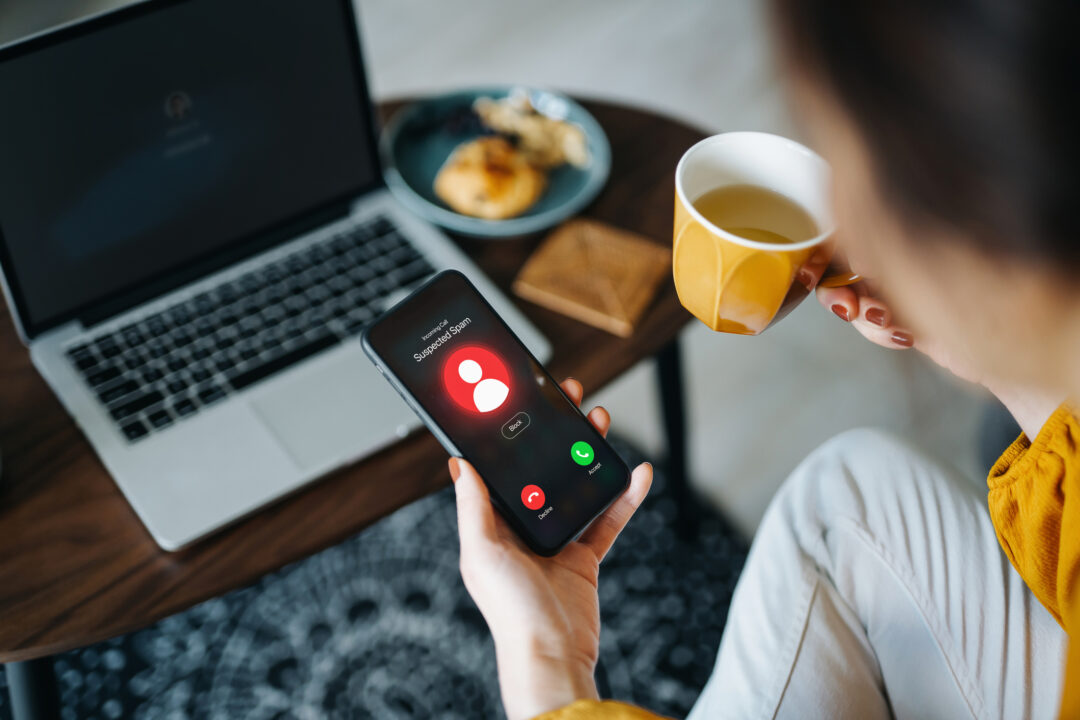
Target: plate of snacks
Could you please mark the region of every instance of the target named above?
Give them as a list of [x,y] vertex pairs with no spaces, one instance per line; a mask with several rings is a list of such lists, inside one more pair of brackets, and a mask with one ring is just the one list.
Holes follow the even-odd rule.
[[610,145],[598,122],[576,102],[558,93],[517,87],[495,87],[454,92],[419,101],[400,110],[385,127],[380,147],[387,184],[394,196],[413,212],[449,230],[467,235],[487,237],[512,237],[544,230],[577,213],[598,195],[610,172]]

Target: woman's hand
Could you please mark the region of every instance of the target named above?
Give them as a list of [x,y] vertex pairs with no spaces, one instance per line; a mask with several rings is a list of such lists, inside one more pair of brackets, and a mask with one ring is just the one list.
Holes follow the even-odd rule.
[[841,319],[848,322],[870,341],[887,348],[898,349],[906,349],[914,346],[914,336],[909,330],[894,325],[892,312],[883,302],[872,295],[863,281],[854,285],[839,287],[818,287],[816,292],[819,302]]
[[[579,698],[597,698],[594,676],[598,656],[600,623],[597,587],[600,562],[648,492],[652,479],[652,468],[646,462],[633,470],[630,487],[576,540],[552,558],[543,558],[529,551],[491,505],[487,488],[469,462],[451,457],[449,464],[456,491],[461,554],[460,568],[465,585],[483,615],[495,640],[500,687],[508,720],[527,718],[565,705]],[[598,406],[587,415],[594,426],[605,436],[611,422],[607,411]],[[579,406],[584,389],[576,380],[568,379],[561,384],[568,396]]]
[[984,386],[1004,404],[1028,437],[1034,439],[1045,422],[1064,399],[1061,393],[1038,388],[1018,387],[1011,383],[1003,383],[986,376],[977,370],[977,362],[972,358],[966,358],[941,343],[914,337],[910,331],[894,324],[893,314],[884,302],[874,296],[863,282],[851,286],[831,288],[819,286],[816,291],[819,302],[843,320],[848,322],[870,341],[887,348],[906,349],[914,347],[940,366],[962,379]]
[[934,362],[962,379],[978,384],[985,384],[985,379],[975,370],[975,364],[940,345],[915,336],[910,330],[896,323],[891,309],[875,295],[864,281],[853,285],[833,288],[818,286],[816,292],[819,302],[841,319],[848,322],[866,338],[877,345],[891,349],[903,350],[914,348],[926,355]]

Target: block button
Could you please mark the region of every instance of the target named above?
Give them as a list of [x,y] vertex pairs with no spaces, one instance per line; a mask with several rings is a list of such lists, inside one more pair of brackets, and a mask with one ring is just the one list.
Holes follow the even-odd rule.
[[520,412],[503,425],[501,431],[503,436],[508,439],[513,439],[521,433],[530,423],[530,418],[526,412]]

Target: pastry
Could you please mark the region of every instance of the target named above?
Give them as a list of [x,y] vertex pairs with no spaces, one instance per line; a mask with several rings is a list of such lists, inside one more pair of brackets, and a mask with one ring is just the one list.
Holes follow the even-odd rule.
[[512,95],[503,99],[479,98],[473,104],[474,110],[486,126],[497,132],[514,137],[518,148],[525,154],[531,164],[543,169],[552,169],[567,163],[579,167],[587,166],[589,159],[585,134],[579,126],[550,117],[536,110],[525,95]]
[[498,136],[487,136],[463,143],[456,148],[435,177],[434,188],[436,195],[456,212],[485,219],[504,219],[519,215],[533,205],[543,192],[546,182],[546,174],[529,162],[528,158],[505,138]]

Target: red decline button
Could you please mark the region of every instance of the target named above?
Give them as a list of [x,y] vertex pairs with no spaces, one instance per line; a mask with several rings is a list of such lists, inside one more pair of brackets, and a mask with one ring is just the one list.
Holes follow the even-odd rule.
[[530,484],[524,487],[521,493],[521,498],[524,505],[531,510],[539,510],[545,503],[545,496],[543,490],[537,485]]

